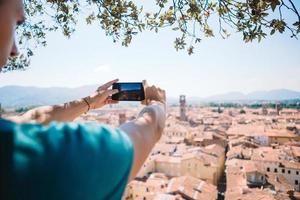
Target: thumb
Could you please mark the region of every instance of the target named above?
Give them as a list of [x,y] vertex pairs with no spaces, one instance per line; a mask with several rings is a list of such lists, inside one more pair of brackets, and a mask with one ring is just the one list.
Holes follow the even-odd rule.
[[147,80],[144,80],[142,81],[144,89],[146,89],[148,86]]
[[144,88],[145,98],[141,103],[143,105],[147,105],[147,94],[146,93],[148,85],[147,80],[143,80],[142,83]]

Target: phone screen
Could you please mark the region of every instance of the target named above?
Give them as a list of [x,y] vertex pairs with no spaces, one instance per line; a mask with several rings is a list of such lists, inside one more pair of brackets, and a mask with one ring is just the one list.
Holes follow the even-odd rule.
[[112,95],[112,99],[114,100],[121,101],[141,101],[145,99],[144,88],[142,83],[141,82],[138,82],[134,83],[114,83],[113,85],[113,89],[118,89],[119,91],[119,93]]

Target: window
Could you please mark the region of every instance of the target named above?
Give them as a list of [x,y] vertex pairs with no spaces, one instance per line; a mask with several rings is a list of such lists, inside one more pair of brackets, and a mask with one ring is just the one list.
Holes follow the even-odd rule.
[[270,168],[268,166],[267,168],[267,172],[270,172]]
[[285,173],[285,169],[282,169],[282,173]]
[[288,174],[292,173],[290,172],[292,171],[288,170]]
[[299,171],[296,171],[296,175],[299,175]]
[[295,185],[298,185],[299,183],[299,181],[297,180],[295,180]]
[[274,168],[274,173],[277,173],[277,168]]

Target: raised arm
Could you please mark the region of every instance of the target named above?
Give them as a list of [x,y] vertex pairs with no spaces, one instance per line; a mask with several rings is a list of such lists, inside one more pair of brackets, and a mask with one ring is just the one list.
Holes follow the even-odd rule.
[[130,179],[131,180],[135,177],[145,161],[155,144],[160,138],[163,131],[165,125],[166,113],[166,102],[165,91],[153,86],[146,88],[146,106],[140,113],[137,119],[133,121],[123,124],[120,128],[128,134],[132,141],[134,148],[134,159],[131,172]]
[[101,107],[107,104],[116,103],[116,102],[110,99],[111,95],[116,93],[119,91],[115,90],[109,89],[113,83],[118,81],[117,79],[107,83],[100,87],[98,89],[95,93],[87,97],[81,99],[58,105],[48,106],[44,106],[33,109],[27,112],[20,116],[14,116],[9,118],[9,119],[18,123],[35,122],[43,124],[47,124],[53,121],[64,122],[68,122],[72,121],[79,116],[89,110],[96,109]]

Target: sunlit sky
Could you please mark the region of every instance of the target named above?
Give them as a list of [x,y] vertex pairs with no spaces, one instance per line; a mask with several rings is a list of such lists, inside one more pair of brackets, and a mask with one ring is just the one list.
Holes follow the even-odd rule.
[[94,84],[100,84],[118,77],[122,81],[140,81],[146,78],[150,84],[155,84],[167,90],[168,96],[175,96],[182,94],[201,97],[233,91],[250,92],[258,90],[268,90],[285,88],[300,91],[300,40],[291,39],[288,33],[282,35],[277,34],[259,43],[255,42],[248,44],[243,43],[241,35],[233,33],[229,39],[225,40],[218,37],[212,39],[204,38],[201,43],[195,50],[195,55],[189,56],[186,51],[177,51],[173,48],[173,43],[177,34],[169,30],[162,30],[158,34],[145,32],[136,36],[129,47],[122,47],[120,43],[113,43],[97,25],[88,26],[81,22],[71,39],[67,39],[59,32],[50,34],[48,38],[48,46],[38,48],[32,60],[30,68],[25,71],[18,71],[0,74],[0,86],[13,85],[48,87],[52,86],[71,87]]

